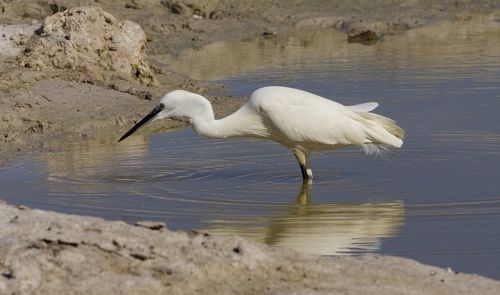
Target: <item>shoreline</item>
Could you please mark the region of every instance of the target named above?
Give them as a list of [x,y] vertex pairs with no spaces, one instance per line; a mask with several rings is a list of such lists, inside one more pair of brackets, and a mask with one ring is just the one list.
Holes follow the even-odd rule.
[[[144,60],[149,63],[159,86],[151,87],[116,75],[105,67],[88,69],[88,65],[82,64],[81,68],[58,68],[51,65],[35,69],[29,62],[31,44],[47,37],[29,36],[27,32],[42,25],[45,16],[50,16],[56,7],[60,10],[68,8],[61,2],[58,6],[42,5],[44,1],[28,1],[24,4],[2,3],[4,12],[0,16],[0,35],[4,47],[0,54],[0,109],[1,115],[0,136],[0,164],[25,153],[49,151],[63,147],[65,142],[114,137],[132,125],[154,106],[155,102],[165,93],[174,89],[183,89],[203,94],[215,90],[220,90],[224,86],[191,78],[160,62],[164,60],[174,61],[186,51],[204,47],[217,41],[242,40],[253,42],[264,40],[278,40],[316,30],[332,30],[344,33],[348,43],[348,36],[372,30],[380,39],[385,35],[401,34],[407,31],[443,21],[469,21],[489,15],[494,20],[500,10],[500,6],[493,1],[478,4],[473,1],[466,1],[460,5],[452,5],[445,1],[415,1],[403,10],[389,1],[372,2],[360,0],[359,3],[341,2],[334,5],[325,0],[319,0],[314,6],[303,0],[285,7],[278,2],[258,1],[257,5],[252,2],[230,0],[210,1],[203,5],[195,1],[183,8],[177,8],[151,0],[130,0],[101,4],[103,11],[111,10],[118,21],[131,20],[143,28],[147,41],[144,45],[146,49]],[[209,96],[217,117],[227,115],[243,104],[243,98]],[[146,133],[185,126],[185,122],[170,120],[160,126],[154,123],[140,131]]]
[[70,215],[7,205],[0,200],[0,241],[0,292],[7,294],[18,293],[43,294],[152,294],[166,293],[171,294],[340,294],[346,293],[369,294],[495,294],[500,291],[500,282],[476,275],[457,273],[450,268],[446,269],[421,264],[411,259],[376,255],[320,257],[254,243],[236,236],[214,237],[207,233],[170,232],[165,224],[156,222],[140,222],[135,225],[129,225],[122,221],[106,221],[100,218]]

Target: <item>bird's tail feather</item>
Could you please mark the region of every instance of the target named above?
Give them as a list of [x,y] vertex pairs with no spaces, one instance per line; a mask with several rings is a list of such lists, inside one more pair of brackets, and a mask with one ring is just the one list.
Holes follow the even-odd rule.
[[380,155],[389,150],[389,147],[394,147],[399,148],[402,146],[405,133],[403,129],[396,124],[393,120],[383,116],[371,113],[357,113],[360,115],[366,120],[373,123],[367,130],[368,135],[371,142],[364,143],[361,147],[365,153],[370,154]]
[[366,153],[368,155],[373,155],[377,156],[377,157],[385,154],[389,149],[386,145],[370,143],[366,143],[362,145],[361,146],[362,151]]

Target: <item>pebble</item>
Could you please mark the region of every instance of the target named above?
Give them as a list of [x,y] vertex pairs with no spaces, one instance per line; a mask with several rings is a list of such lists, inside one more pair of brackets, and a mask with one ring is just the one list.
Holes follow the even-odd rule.
[[140,221],[135,223],[136,226],[141,227],[147,228],[153,230],[159,230],[166,229],[166,225],[164,222],[150,221]]
[[374,42],[380,39],[380,38],[375,32],[370,30],[367,30],[356,34],[352,34],[348,35],[348,42],[353,43],[363,43],[365,44]]
[[452,274],[456,274],[459,272],[454,271],[451,267],[447,267],[447,269],[446,269],[448,273]]
[[277,36],[277,31],[274,29],[270,28],[266,28],[262,34],[263,37],[267,39],[273,38]]

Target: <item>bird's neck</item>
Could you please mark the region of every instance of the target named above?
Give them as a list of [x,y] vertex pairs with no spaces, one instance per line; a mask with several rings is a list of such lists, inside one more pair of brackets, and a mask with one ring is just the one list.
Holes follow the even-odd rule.
[[202,114],[191,119],[191,122],[195,131],[199,134],[207,137],[214,138],[223,138],[243,136],[245,135],[245,130],[248,123],[244,116],[242,116],[244,112],[240,110],[221,119],[215,120],[213,109],[210,107],[209,109],[205,109]]

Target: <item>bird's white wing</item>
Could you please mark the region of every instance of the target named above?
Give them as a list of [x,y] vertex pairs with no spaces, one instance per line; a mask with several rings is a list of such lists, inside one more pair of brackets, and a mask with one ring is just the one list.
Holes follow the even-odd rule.
[[369,102],[365,103],[355,105],[347,106],[350,109],[354,111],[361,112],[368,112],[372,111],[377,108],[379,104],[375,102]]
[[361,117],[354,111],[338,103],[315,95],[307,92],[281,87],[273,87],[272,91],[257,91],[252,95],[251,100],[257,110],[261,115],[269,129],[275,134],[279,136],[290,145],[302,143],[306,145],[316,144],[327,145],[339,145],[362,144],[366,142],[366,134],[364,126],[360,121]]

